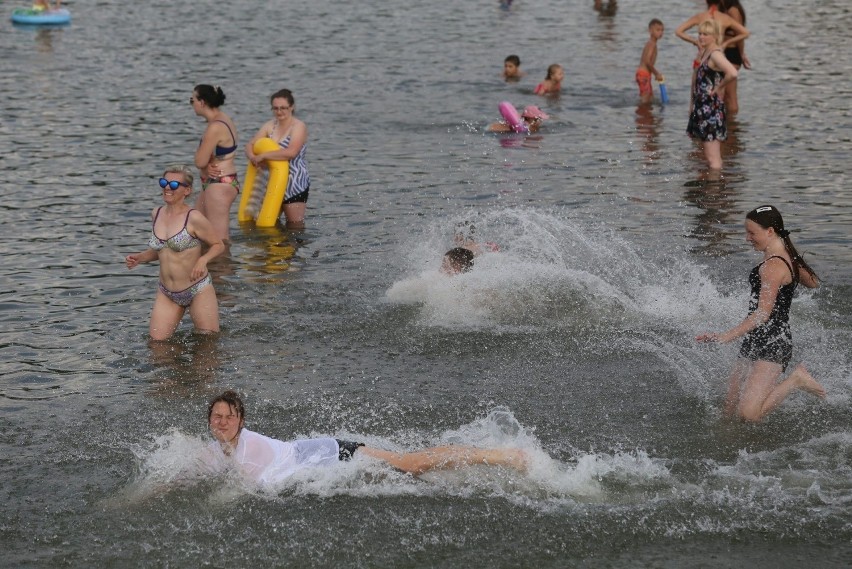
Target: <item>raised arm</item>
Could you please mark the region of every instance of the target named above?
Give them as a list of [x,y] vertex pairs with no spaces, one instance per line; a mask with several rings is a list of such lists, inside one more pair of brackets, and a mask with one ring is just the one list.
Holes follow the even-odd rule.
[[725,37],[720,45],[723,49],[727,47],[736,45],[750,36],[750,32],[741,24],[733,18],[725,14],[719,14],[719,16],[724,16],[722,24],[723,24],[723,28],[722,33],[724,34],[728,28],[733,29],[736,35],[728,37]]
[[698,47],[700,46],[697,39],[686,33],[690,28],[697,26],[700,22],[701,13],[690,18],[683,23],[676,29],[675,33],[677,37]]

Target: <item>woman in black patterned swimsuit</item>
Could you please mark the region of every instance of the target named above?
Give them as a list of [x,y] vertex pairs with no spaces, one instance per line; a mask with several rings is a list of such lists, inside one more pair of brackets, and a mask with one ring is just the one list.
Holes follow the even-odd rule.
[[801,389],[821,397],[825,397],[825,390],[806,369],[803,364],[799,364],[783,382],[776,383],[792,359],[792,339],[788,320],[794,289],[800,283],[809,288],[816,288],[819,283],[815,273],[796,251],[784,226],[780,212],[771,205],[757,207],[746,215],[746,240],[765,255],[763,261],[752,270],[749,278],[751,293],[748,316],[737,326],[721,334],[707,333],[697,336],[697,341],[727,343],[743,336],[740,354],[731,374],[725,408],[726,416],[736,415],[748,421],[759,421],[782,402],[795,389]]

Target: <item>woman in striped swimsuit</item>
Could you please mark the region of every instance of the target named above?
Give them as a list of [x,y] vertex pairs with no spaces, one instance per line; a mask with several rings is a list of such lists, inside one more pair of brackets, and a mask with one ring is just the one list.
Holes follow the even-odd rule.
[[[305,124],[294,116],[295,102],[291,91],[283,89],[269,97],[274,118],[264,124],[246,146],[245,152],[247,157],[256,167],[266,160],[289,160],[289,176],[283,204],[283,210],[288,228],[304,228],[305,211],[310,187],[310,180],[306,158],[308,132]],[[255,154],[253,148],[255,141],[263,137],[271,138],[278,142],[280,149],[270,152]]]

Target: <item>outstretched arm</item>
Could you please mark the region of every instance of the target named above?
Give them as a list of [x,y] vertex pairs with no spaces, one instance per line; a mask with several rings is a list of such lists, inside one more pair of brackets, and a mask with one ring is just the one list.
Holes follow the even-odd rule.
[[138,253],[128,255],[125,259],[125,263],[128,269],[132,269],[141,264],[150,262],[158,259],[158,253],[152,249],[146,249],[148,250]]
[[784,285],[784,279],[789,273],[787,266],[779,259],[770,259],[764,263],[760,270],[761,286],[757,309],[746,317],[742,322],[735,327],[721,334],[709,333],[701,334],[695,338],[701,342],[709,342],[728,343],[748,333],[768,321],[775,303],[780,287]]

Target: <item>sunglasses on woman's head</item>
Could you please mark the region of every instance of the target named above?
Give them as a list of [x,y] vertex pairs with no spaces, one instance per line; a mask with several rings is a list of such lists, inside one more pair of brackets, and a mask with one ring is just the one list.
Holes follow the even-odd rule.
[[186,187],[190,187],[186,184],[175,180],[170,181],[164,178],[159,178],[159,185],[162,189],[166,189],[168,187],[171,191],[177,190],[180,186]]

